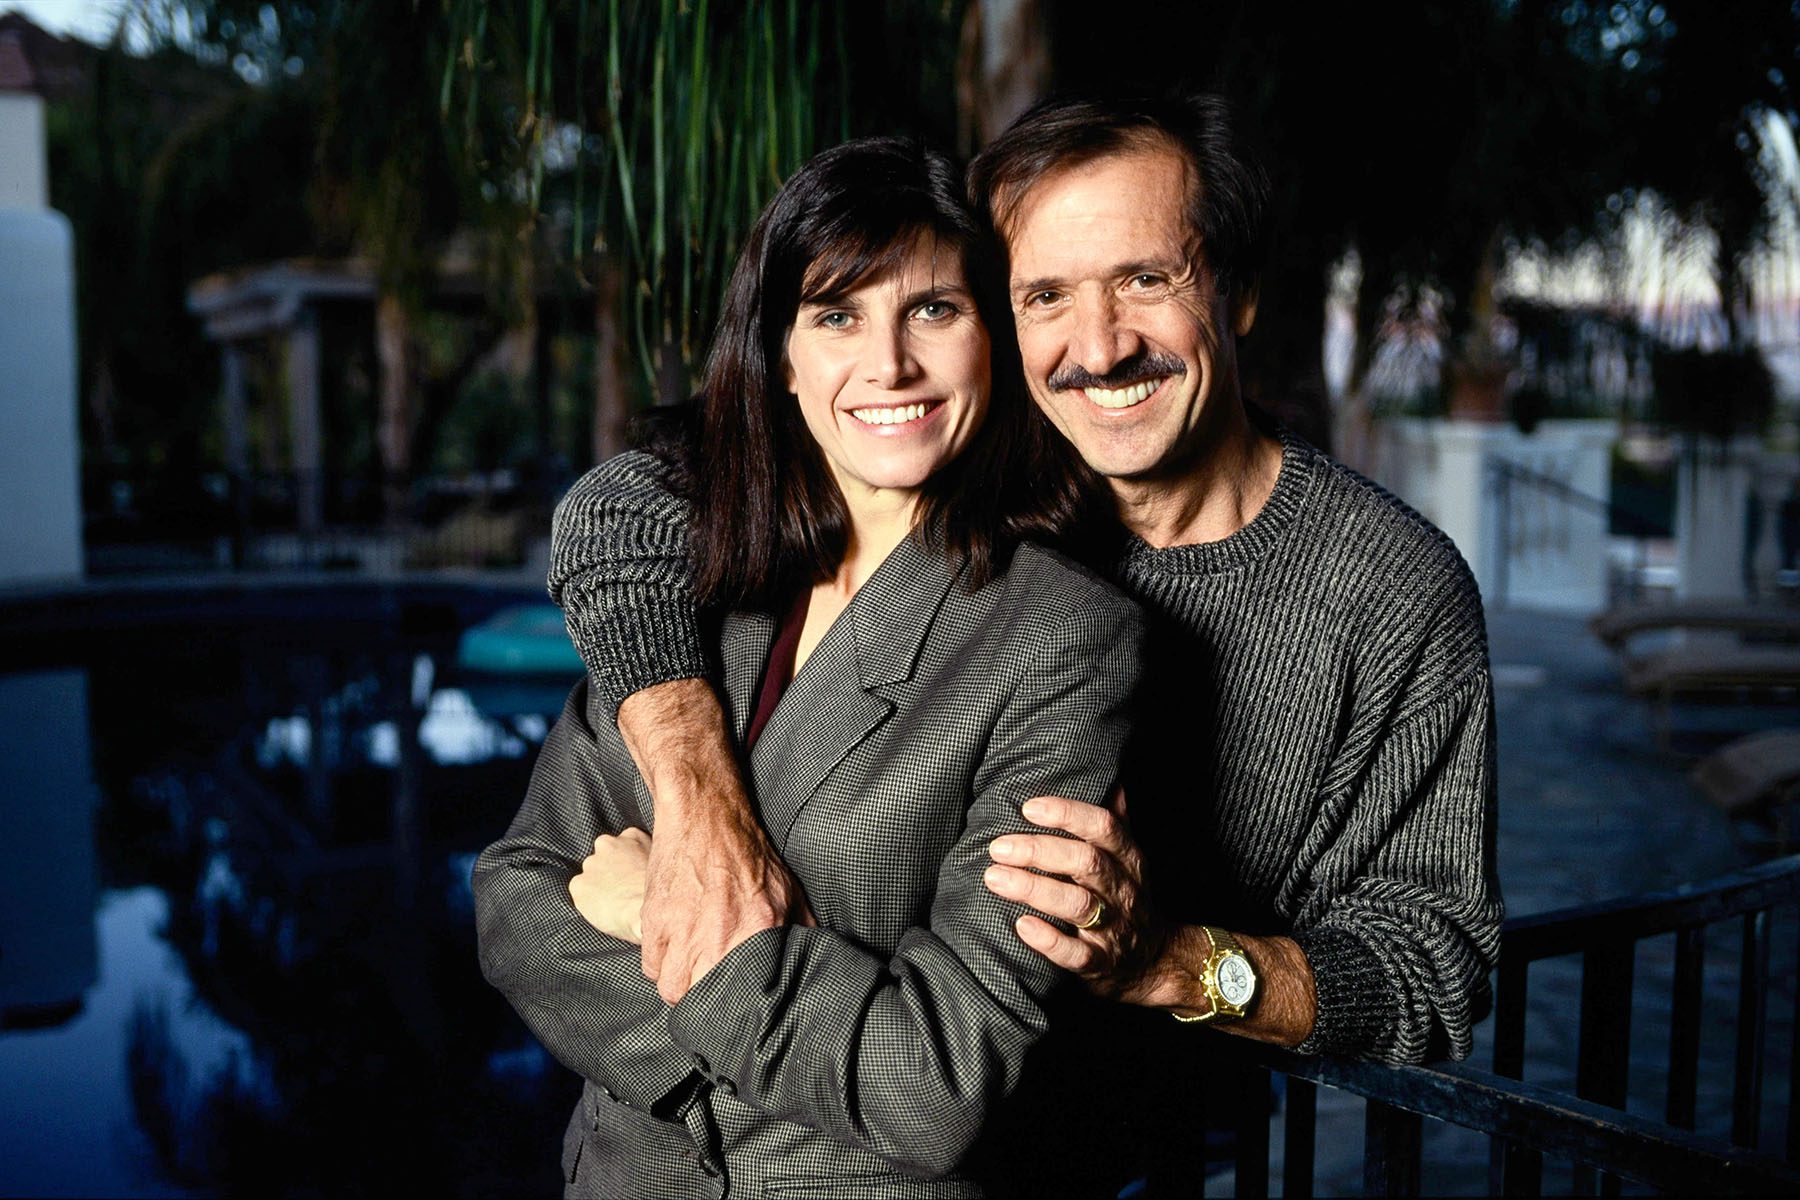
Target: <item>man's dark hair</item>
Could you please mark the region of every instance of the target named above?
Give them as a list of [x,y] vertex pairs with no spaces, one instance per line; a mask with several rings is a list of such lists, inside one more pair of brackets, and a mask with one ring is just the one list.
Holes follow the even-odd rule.
[[965,200],[958,171],[947,158],[911,138],[883,137],[850,141],[816,155],[791,177],[754,224],[734,269],[698,393],[698,424],[683,449],[677,483],[694,501],[692,552],[697,598],[708,607],[771,607],[785,603],[797,588],[832,577],[845,553],[848,517],[842,494],[787,388],[782,366],[785,342],[801,304],[836,296],[902,267],[920,243],[957,256],[990,340],[992,380],[987,417],[963,453],[926,482],[915,534],[966,560],[964,582],[973,589],[988,581],[1020,537],[1057,541],[1086,522],[1097,501],[1078,478],[1063,442],[1029,411],[997,244]]
[[1167,98],[1121,98],[1049,99],[1034,105],[976,157],[968,173],[971,200],[1003,238],[1010,235],[1025,195],[1047,176],[1109,156],[1167,148],[1180,154],[1190,169],[1187,221],[1221,294],[1234,302],[1254,295],[1267,250],[1268,174],[1241,134],[1230,105],[1221,95],[1201,94]]

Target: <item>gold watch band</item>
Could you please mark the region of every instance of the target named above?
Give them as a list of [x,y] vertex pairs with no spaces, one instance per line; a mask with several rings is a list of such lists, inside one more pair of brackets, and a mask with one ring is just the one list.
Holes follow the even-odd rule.
[[1242,1016],[1242,1011],[1227,1013],[1221,1011],[1222,998],[1216,983],[1216,967],[1226,955],[1234,953],[1247,958],[1241,944],[1229,931],[1216,927],[1203,925],[1199,927],[1208,937],[1209,951],[1202,968],[1199,981],[1208,1000],[1208,1008],[1205,1012],[1190,1014],[1171,1012],[1174,1019],[1182,1023],[1200,1023],[1209,1021],[1221,1016],[1235,1017]]

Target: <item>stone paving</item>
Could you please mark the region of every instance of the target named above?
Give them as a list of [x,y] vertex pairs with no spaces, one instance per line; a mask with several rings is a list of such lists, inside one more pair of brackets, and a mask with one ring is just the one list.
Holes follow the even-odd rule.
[[[1738,733],[1800,723],[1800,706],[1677,705],[1668,748],[1658,748],[1649,707],[1624,695],[1615,660],[1579,619],[1503,610],[1489,615],[1496,682],[1500,765],[1499,864],[1509,915],[1530,914],[1702,881],[1772,856],[1774,849],[1758,830],[1734,824],[1704,801],[1687,778],[1697,757]],[[1673,938],[1662,938],[1639,945],[1632,1017],[1631,1112],[1660,1121],[1666,1084],[1669,998],[1673,975]],[[1729,1125],[1739,923],[1714,928],[1708,938],[1699,1127],[1722,1136]],[[1566,958],[1533,965],[1527,1021],[1527,1079],[1572,1093],[1580,980],[1579,960]],[[1795,1009],[1795,924],[1791,912],[1775,920],[1763,1128],[1763,1149],[1778,1152],[1788,1104],[1786,1083]],[[1361,1194],[1362,1101],[1321,1089],[1316,1184],[1319,1195]],[[1425,1194],[1486,1194],[1487,1139],[1430,1123],[1425,1134],[1423,1181]],[[1567,1168],[1551,1163],[1546,1167],[1545,1194],[1569,1190]],[[1485,1068],[1492,1056],[1491,1021],[1479,1032],[1472,1062]],[[1232,1194],[1228,1172],[1208,1180],[1207,1195]],[[1276,1163],[1281,1157],[1280,1119],[1272,1127]]]

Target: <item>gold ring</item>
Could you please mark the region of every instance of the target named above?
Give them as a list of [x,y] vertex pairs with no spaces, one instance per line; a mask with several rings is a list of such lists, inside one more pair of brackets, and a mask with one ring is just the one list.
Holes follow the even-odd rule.
[[1077,930],[1091,930],[1099,926],[1105,918],[1107,906],[1103,899],[1095,896],[1094,908],[1088,917],[1076,925]]

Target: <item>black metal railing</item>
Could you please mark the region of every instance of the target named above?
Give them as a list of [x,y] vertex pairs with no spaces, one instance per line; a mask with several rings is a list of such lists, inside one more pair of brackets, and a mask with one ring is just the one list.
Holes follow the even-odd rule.
[[[1779,1155],[1758,1150],[1765,1098],[1773,915],[1800,904],[1800,855],[1669,892],[1515,919],[1506,925],[1496,992],[1493,1070],[1448,1063],[1411,1067],[1304,1057],[1273,1049],[1257,1051],[1250,1094],[1267,1094],[1270,1071],[1287,1075],[1281,1183],[1284,1197],[1313,1196],[1318,1087],[1336,1088],[1366,1099],[1362,1182],[1367,1195],[1420,1195],[1423,1136],[1427,1119],[1461,1127],[1490,1137],[1489,1193],[1541,1195],[1546,1157],[1571,1163],[1570,1192],[1616,1196],[1623,1181],[1668,1193],[1800,1193],[1800,1106],[1795,1103],[1800,1076],[1792,1040],[1781,1057],[1789,1079],[1783,1148]],[[1739,921],[1729,1134],[1696,1131],[1702,1044],[1706,933],[1712,925]],[[1659,1120],[1627,1111],[1636,951],[1641,941],[1666,935],[1676,939],[1667,1054],[1668,1077]],[[1574,1094],[1525,1080],[1529,973],[1534,962],[1579,955],[1581,965]],[[1259,1197],[1270,1193],[1269,1124],[1247,1103],[1236,1150],[1236,1196]]]

